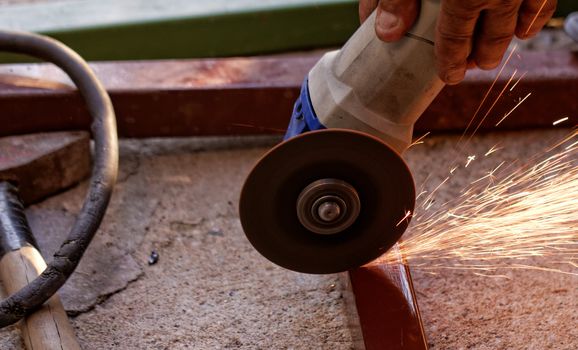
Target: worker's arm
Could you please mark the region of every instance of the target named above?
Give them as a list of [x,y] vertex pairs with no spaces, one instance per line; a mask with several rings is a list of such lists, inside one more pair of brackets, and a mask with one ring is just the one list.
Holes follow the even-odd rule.
[[[467,68],[474,66],[488,70],[498,66],[511,40],[515,36],[522,39],[529,38],[537,34],[552,16],[556,8],[556,0],[443,0],[437,28],[435,48],[438,72],[441,79],[448,84],[456,84],[463,80]],[[376,29],[377,36],[382,40],[388,42],[399,40],[413,24],[419,11],[419,0],[360,0],[359,13],[362,22],[377,8]]]

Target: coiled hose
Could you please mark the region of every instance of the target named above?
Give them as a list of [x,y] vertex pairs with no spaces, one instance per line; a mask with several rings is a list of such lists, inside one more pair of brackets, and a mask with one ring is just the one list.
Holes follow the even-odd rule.
[[86,62],[75,52],[56,40],[43,36],[29,33],[0,30],[0,51],[29,55],[55,64],[68,74],[86,102],[92,121],[91,129],[94,142],[94,150],[92,170],[88,192],[81,210],[68,236],[54,255],[46,270],[37,278],[24,288],[0,302],[0,327],[5,327],[16,322],[32,311],[39,307],[63,285],[75,269],[98,228],[106,211],[117,176],[118,168],[118,145],[115,116],[112,104],[106,91]]

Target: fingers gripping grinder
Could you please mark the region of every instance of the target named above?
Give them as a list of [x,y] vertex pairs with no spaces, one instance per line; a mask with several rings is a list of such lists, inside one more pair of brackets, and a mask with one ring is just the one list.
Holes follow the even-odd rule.
[[340,50],[327,53],[312,69],[305,80],[284,141],[263,156],[250,173],[242,190],[240,204],[240,217],[243,228],[252,245],[268,259],[285,268],[306,273],[335,273],[363,265],[385,253],[402,235],[409,223],[408,214],[414,209],[415,191],[412,176],[400,155],[410,145],[414,123],[444,86],[434,68],[433,40],[440,1],[424,0],[421,4],[421,14],[415,25],[403,39],[394,43],[383,43],[375,34],[375,11]]

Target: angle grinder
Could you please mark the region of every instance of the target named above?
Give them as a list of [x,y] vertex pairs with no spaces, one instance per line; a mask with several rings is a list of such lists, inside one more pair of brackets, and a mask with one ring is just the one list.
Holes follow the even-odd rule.
[[299,272],[321,274],[341,272],[366,264],[383,254],[396,243],[406,229],[415,203],[415,189],[411,173],[400,155],[409,147],[415,122],[444,86],[434,67],[434,35],[440,4],[440,0],[422,0],[419,19],[404,38],[394,43],[383,43],[375,34],[376,11],[372,14],[340,50],[326,53],[305,77],[284,141],[265,154],[252,169],[242,189],[240,201],[240,219],[247,238],[261,254],[278,265]]

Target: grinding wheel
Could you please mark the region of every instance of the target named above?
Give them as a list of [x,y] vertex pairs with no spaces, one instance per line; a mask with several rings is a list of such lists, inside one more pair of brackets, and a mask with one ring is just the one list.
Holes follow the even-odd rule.
[[386,252],[401,236],[409,223],[409,219],[403,220],[409,210],[413,212],[415,201],[415,190],[411,173],[399,155],[378,138],[356,131],[340,129],[327,129],[305,133],[294,137],[278,145],[263,156],[250,173],[242,190],[240,204],[240,216],[242,225],[248,239],[261,254],[278,265],[298,272],[322,274],[341,272],[366,264]]

